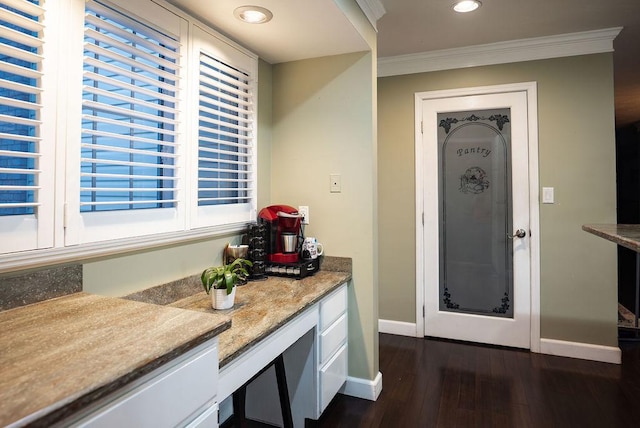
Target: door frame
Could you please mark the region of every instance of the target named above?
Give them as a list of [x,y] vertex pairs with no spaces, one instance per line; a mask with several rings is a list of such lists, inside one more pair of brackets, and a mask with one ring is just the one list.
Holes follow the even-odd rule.
[[415,167],[416,271],[416,337],[424,337],[425,329],[425,288],[426,281],[424,237],[425,233],[424,218],[424,178],[425,174],[422,126],[422,104],[424,100],[443,98],[504,93],[509,92],[526,92],[527,102],[528,147],[529,179],[530,255],[530,351],[540,353],[540,279],[539,172],[537,94],[537,82],[524,82],[521,83],[420,92],[415,93],[414,143],[415,149]]

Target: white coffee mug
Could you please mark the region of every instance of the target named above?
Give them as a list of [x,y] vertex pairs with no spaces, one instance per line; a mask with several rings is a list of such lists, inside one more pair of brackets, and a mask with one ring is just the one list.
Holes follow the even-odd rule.
[[316,238],[312,237],[306,237],[303,243],[302,250],[305,251],[305,250],[309,252],[309,256],[311,259],[315,259],[323,254],[323,246],[321,243],[317,242]]

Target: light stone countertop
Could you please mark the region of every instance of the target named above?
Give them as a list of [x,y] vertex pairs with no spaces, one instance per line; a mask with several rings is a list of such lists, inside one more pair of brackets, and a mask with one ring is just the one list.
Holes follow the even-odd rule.
[[215,336],[219,338],[219,356],[221,368],[341,285],[351,279],[351,258],[323,257],[325,261],[318,273],[300,280],[270,276],[266,281],[254,281],[237,288],[235,307],[224,311],[213,311],[209,296],[190,278],[122,298],[105,297],[80,292],[0,312],[0,426],[13,425],[48,426],[72,414]]
[[341,285],[351,279],[351,273],[321,270],[311,276],[298,280],[281,277],[270,277],[264,281],[253,281],[237,287],[234,307],[227,310],[212,310],[211,297],[202,291],[194,295],[174,302],[170,306],[213,314],[220,313],[230,316],[232,320],[232,327],[218,335],[219,365],[221,369],[226,365],[283,325]]
[[587,224],[582,226],[583,230],[632,250],[636,252],[640,252],[640,224]]
[[79,410],[212,338],[230,326],[230,318],[222,314],[207,314],[79,292],[50,300],[0,312],[0,426],[17,423],[17,425],[48,426]]

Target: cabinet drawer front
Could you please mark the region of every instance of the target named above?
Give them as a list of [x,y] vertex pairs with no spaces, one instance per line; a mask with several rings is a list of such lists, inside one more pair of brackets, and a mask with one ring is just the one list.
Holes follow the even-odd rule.
[[320,303],[320,332],[322,332],[344,313],[347,308],[347,288],[344,284],[339,290],[335,292]]
[[320,412],[321,414],[342,386],[346,380],[347,374],[347,347],[346,343],[320,371]]
[[320,336],[320,365],[322,365],[338,350],[341,345],[345,343],[347,335],[347,314],[345,313],[340,316],[337,321],[324,331]]
[[213,346],[190,359],[177,362],[174,366],[143,383],[125,391],[110,403],[83,418],[78,424],[72,426],[103,427],[107,428],[128,426],[145,427],[174,427],[209,402],[213,402],[217,392],[218,357],[217,346]]

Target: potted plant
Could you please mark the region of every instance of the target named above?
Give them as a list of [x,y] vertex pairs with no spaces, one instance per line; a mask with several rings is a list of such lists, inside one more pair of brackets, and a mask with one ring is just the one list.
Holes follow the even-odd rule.
[[202,285],[207,294],[211,294],[212,298],[212,307],[215,309],[228,309],[233,307],[235,298],[236,284],[249,276],[246,266],[252,266],[252,262],[242,258],[237,258],[232,263],[205,269],[201,276]]

